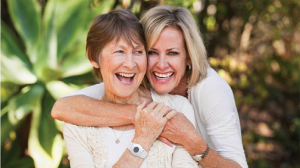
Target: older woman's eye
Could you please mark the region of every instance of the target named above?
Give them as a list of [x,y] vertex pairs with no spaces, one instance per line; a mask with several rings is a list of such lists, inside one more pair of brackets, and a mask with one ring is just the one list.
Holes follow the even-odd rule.
[[118,50],[113,53],[119,54],[123,54],[125,52],[122,50]]
[[158,53],[154,51],[148,51],[148,55],[157,55]]
[[139,55],[143,54],[143,51],[141,50],[137,50],[133,52],[135,53],[133,54]]
[[168,55],[178,55],[180,53],[176,52],[169,52]]

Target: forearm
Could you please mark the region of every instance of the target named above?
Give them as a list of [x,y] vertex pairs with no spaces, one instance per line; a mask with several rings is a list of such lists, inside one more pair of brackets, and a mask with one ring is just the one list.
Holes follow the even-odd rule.
[[201,161],[199,161],[199,164],[204,168],[241,168],[241,167],[238,163],[234,161],[223,157],[214,150],[212,149],[211,148],[207,156]]
[[57,100],[52,109],[51,116],[55,119],[74,124],[78,125],[89,126],[117,126],[130,124],[134,123],[134,118],[137,106],[135,105],[128,105],[116,104],[103,101],[95,99],[82,95],[77,95],[79,96],[75,96],[65,97]]
[[[236,162],[230,159],[222,157],[221,155],[217,153],[214,149],[210,148],[210,150],[208,154],[202,161],[199,161],[199,164],[204,168],[241,168],[241,166]],[[186,142],[184,145],[185,147],[191,155],[201,154],[206,150],[207,144],[199,135],[195,135],[197,136],[187,138],[185,141]]]
[[[129,150],[126,149],[126,150],[118,161],[113,167],[116,168],[136,168],[140,167],[144,159],[132,155]],[[140,144],[148,153],[150,149],[153,143],[153,142],[148,141],[144,138],[136,137],[132,140],[132,142]]]

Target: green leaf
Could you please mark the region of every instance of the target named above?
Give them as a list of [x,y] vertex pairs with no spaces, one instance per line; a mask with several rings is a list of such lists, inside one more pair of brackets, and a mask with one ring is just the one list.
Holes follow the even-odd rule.
[[42,103],[43,102],[39,101],[37,107],[36,105],[33,111],[30,130],[28,146],[29,152],[34,160],[35,167],[38,168],[45,168],[43,167],[55,168],[59,166],[62,157],[63,151],[63,140],[60,134],[57,134],[54,139],[51,151],[52,155],[49,155],[45,150],[41,144],[39,137],[39,129],[43,123],[41,123],[42,119],[41,120],[42,114],[42,109],[41,105]]
[[112,11],[112,8],[115,2],[112,0],[110,1],[103,1],[99,4],[98,4],[92,8],[90,16],[92,20],[97,16],[104,13],[108,13],[111,9]]
[[[8,113],[3,114],[5,115],[1,115],[1,144],[2,144],[6,141],[9,136],[10,132],[14,130],[16,126],[12,124],[11,123],[8,118]],[[2,111],[1,112],[2,114]]]
[[52,119],[51,115],[51,111],[55,101],[47,91],[42,101],[42,110],[39,131],[39,138],[41,145],[44,149],[50,156],[52,155],[51,151],[53,146],[52,147],[54,140],[55,136],[58,134],[58,131],[55,124],[54,119]]
[[4,82],[2,83],[1,84],[1,103],[6,101],[13,95],[18,92],[19,88],[19,86],[8,82]]
[[33,87],[29,88],[29,90],[24,93],[21,92],[21,93],[14,97],[9,100],[8,107],[9,121],[10,119],[11,124],[15,125],[21,120],[29,113],[33,111],[41,100],[44,92],[44,88],[42,86],[38,85],[34,85]]
[[11,160],[8,164],[3,167],[8,168],[17,168],[15,167],[22,168],[30,168],[34,167],[34,163],[32,159],[33,158],[27,157],[26,157],[19,159],[15,160]]
[[53,69],[57,69],[57,36],[55,22],[56,24],[55,9],[55,5],[54,0],[48,2],[45,10],[43,22],[44,20],[44,31],[42,37],[43,40],[41,41],[39,49],[39,54],[37,59],[37,63],[34,66],[35,71],[39,71],[43,67],[47,67]]
[[59,81],[53,81],[46,83],[46,87],[47,89],[54,99],[58,99],[70,93],[78,90],[82,88],[81,87],[73,85],[68,85],[63,82]]
[[36,76],[30,71],[26,65],[19,57],[15,56],[11,56],[9,57],[3,54],[2,53],[1,64],[1,82],[10,82],[12,83],[21,85],[26,84],[32,84],[36,82],[37,80]]
[[3,144],[1,152],[1,165],[5,167],[9,167],[7,165],[12,163],[11,161],[15,162],[20,156],[21,152],[21,147],[20,142],[15,136],[16,134],[14,133],[14,137],[10,138],[4,143]]
[[8,57],[17,57],[28,67],[30,67],[30,65],[29,61],[27,57],[20,48],[17,43],[17,39],[16,38],[11,31],[4,22],[1,21],[1,53],[2,55],[6,55]]
[[81,75],[86,73],[92,70],[92,66],[89,61],[86,55],[85,54],[85,49],[86,48],[82,47],[80,49],[72,54],[69,54],[72,56],[70,56],[64,60],[60,68],[61,71],[64,72],[63,77],[68,77],[72,76]]
[[1,23],[1,57],[2,55],[1,64],[2,67],[1,72],[1,82],[5,81],[21,85],[24,84],[30,84],[35,83],[37,79],[34,74],[30,71],[30,65],[27,59],[25,54],[21,51],[15,39],[7,26],[2,22]]
[[85,40],[86,35],[84,34],[88,31],[84,29],[88,23],[87,24],[88,9],[89,1],[69,1],[57,0],[58,4],[58,8],[56,9],[57,13],[57,17],[62,15],[65,17],[60,17],[57,19],[58,41],[58,59],[62,59],[64,54],[70,47],[74,47],[75,42],[80,38],[80,43]]
[[42,66],[40,70],[36,72],[40,80],[46,83],[46,82],[56,80],[60,78],[62,75],[64,73],[58,70],[55,70],[44,66],[43,68]]
[[41,26],[41,8],[37,0],[9,0],[8,2],[7,0],[9,12],[12,19],[14,25],[16,29],[23,39],[26,47],[27,53],[32,63],[35,63],[37,58],[37,54],[36,49],[40,36]]
[[[99,83],[99,82],[95,77],[93,73],[94,72],[88,72],[88,73],[81,75],[77,76],[73,76],[65,78],[64,78],[61,80],[67,84],[84,85],[94,83]],[[85,87],[87,87],[86,85]]]
[[23,156],[22,150],[21,141],[25,141],[18,136],[16,137],[11,136],[10,140],[5,143],[2,144],[1,157],[1,166],[7,168],[16,168],[14,167],[23,168],[30,168],[34,167],[33,159],[28,156]]

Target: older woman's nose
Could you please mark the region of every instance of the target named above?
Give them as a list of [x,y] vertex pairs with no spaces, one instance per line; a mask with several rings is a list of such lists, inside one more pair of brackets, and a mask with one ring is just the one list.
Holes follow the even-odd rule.
[[123,66],[127,67],[129,69],[133,69],[136,65],[134,61],[133,55],[131,54],[127,54],[127,55],[123,64]]

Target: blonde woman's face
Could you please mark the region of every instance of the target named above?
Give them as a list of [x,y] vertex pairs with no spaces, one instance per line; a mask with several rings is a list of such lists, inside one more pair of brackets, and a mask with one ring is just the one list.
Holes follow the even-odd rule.
[[176,28],[170,27],[165,27],[161,32],[155,44],[149,49],[148,54],[148,59],[147,76],[149,81],[156,92],[161,93],[169,93],[179,84],[185,73],[187,62],[187,56],[186,51],[184,45],[184,38],[182,32]]

